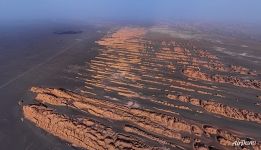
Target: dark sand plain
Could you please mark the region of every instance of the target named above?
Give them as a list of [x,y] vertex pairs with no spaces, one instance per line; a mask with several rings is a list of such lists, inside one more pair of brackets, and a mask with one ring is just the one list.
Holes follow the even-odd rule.
[[[29,103],[32,102],[32,95],[26,91],[34,85],[39,85],[57,87],[63,87],[75,89],[80,86],[81,83],[66,80],[71,77],[66,70],[69,65],[78,64],[82,64],[82,62],[93,58],[97,53],[93,44],[96,40],[100,38],[105,30],[104,28],[100,28],[93,26],[81,26],[54,24],[56,25],[40,25],[5,27],[1,28],[0,45],[0,71],[0,95],[1,99],[0,112],[0,149],[12,150],[19,149],[27,150],[40,149],[44,150],[49,149],[74,149],[31,125],[23,121],[22,111],[19,102]],[[74,30],[75,28],[83,32],[79,34],[53,34],[57,31],[61,31]]]

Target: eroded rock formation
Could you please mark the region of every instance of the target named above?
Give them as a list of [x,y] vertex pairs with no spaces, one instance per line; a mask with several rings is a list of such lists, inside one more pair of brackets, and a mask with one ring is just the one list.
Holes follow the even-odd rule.
[[[50,108],[37,105],[27,105],[23,107],[24,117],[44,130],[77,147],[88,149],[195,149],[199,150],[228,149],[260,149],[260,144],[235,148],[232,143],[238,140],[250,138],[260,143],[259,136],[252,137],[238,127],[226,128],[210,121],[206,123],[205,119],[197,116],[204,116],[211,119],[220,118],[234,122],[241,120],[245,124],[252,124],[259,126],[261,122],[259,111],[248,109],[254,106],[245,107],[245,101],[236,101],[242,108],[227,103],[240,94],[245,98],[253,98],[257,101],[261,85],[258,72],[239,65],[225,63],[209,51],[198,48],[188,41],[176,41],[172,39],[164,39],[150,38],[145,34],[149,31],[145,28],[136,28],[126,27],[109,34],[96,42],[101,50],[98,55],[81,68],[79,72],[75,72],[75,80],[85,84],[77,93],[65,89],[32,87],[31,91],[36,94],[35,98],[38,102],[47,104]],[[82,117],[71,117],[53,110],[53,108],[73,109],[80,113]],[[96,120],[110,120],[111,124],[104,125]],[[240,93],[232,93],[240,89]],[[227,87],[232,88],[229,92]],[[114,124],[117,124],[116,130]]]
[[230,76],[214,75],[210,75],[202,72],[196,69],[192,68],[187,68],[183,70],[184,75],[188,76],[186,77],[194,78],[199,80],[203,80],[212,82],[223,83],[229,83],[239,87],[251,88],[261,90],[261,81],[257,80],[250,80],[242,79],[235,77]]
[[132,137],[120,134],[115,133],[112,129],[101,124],[93,120],[86,118],[70,118],[65,115],[61,115],[57,113],[52,110],[42,106],[34,105],[30,105],[28,106],[23,106],[23,113],[26,119],[30,120],[32,122],[37,126],[54,135],[72,144],[73,146],[88,149],[98,150],[107,149],[113,150],[120,149],[118,150],[125,149],[142,150],[157,149],[146,145],[139,140]]
[[251,121],[259,123],[261,123],[261,114],[259,113],[252,112],[248,110],[235,108],[230,106],[225,105],[220,103],[209,100],[203,100],[195,98],[193,98],[189,96],[181,95],[177,95],[169,94],[168,96],[169,98],[187,103],[189,103],[193,105],[201,107],[207,111],[208,112],[209,112],[221,115],[225,117],[236,119],[238,120]]

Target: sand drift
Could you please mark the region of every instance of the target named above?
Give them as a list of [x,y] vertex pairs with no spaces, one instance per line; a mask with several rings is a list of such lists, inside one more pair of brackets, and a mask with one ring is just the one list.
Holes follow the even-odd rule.
[[[258,103],[257,97],[261,90],[261,83],[258,70],[253,70],[240,66],[223,63],[218,57],[208,51],[197,48],[187,41],[177,41],[173,39],[161,39],[156,36],[152,37],[148,35],[148,30],[144,28],[122,28],[117,31],[106,36],[96,43],[101,47],[99,54],[78,72],[74,73],[76,79],[84,82],[85,86],[81,88],[81,92],[77,93],[66,89],[54,88],[32,87],[31,91],[36,95],[35,99],[38,104],[23,105],[23,116],[38,127],[68,143],[75,147],[98,150],[109,149],[196,149],[200,150],[215,149],[260,149],[261,134],[249,133],[237,127],[237,123],[245,125],[251,124],[260,129],[261,119],[260,107],[256,105],[250,106],[257,109],[249,109],[250,107],[244,107],[245,101],[233,101],[243,105],[232,105],[233,98],[242,94],[246,97],[252,98]],[[256,141],[255,145],[234,146],[233,142],[242,140]],[[63,113],[60,109],[67,109],[76,111],[79,115]],[[234,125],[212,122],[218,120],[227,120]]]

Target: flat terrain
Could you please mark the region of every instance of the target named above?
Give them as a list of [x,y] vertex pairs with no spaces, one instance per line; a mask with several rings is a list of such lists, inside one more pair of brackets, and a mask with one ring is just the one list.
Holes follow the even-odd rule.
[[90,26],[78,27],[77,28],[82,28],[83,33],[71,35],[59,35],[52,33],[59,29],[76,28],[60,25],[49,26],[47,25],[43,27],[33,26],[27,27],[1,28],[0,45],[1,45],[0,56],[0,95],[1,99],[0,103],[0,149],[44,149],[73,149],[50,136],[22,121],[22,110],[19,102],[24,101],[26,104],[32,102],[32,98],[31,94],[27,92],[33,85],[37,85],[57,87],[63,87],[75,89],[81,84],[66,79],[71,77],[66,70],[67,66],[75,64],[75,65],[84,64],[83,62],[94,57],[97,53],[93,47],[93,43],[102,36],[102,29]]

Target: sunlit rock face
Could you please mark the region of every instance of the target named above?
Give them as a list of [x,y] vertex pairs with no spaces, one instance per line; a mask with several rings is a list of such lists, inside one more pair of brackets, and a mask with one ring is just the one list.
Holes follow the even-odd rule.
[[[32,87],[31,92],[35,93],[35,100],[52,108],[47,108],[42,105],[27,105],[23,106],[24,117],[38,127],[67,142],[76,147],[87,149],[204,149],[240,149],[247,148],[260,149],[260,134],[247,132],[237,126],[237,124],[260,126],[261,120],[260,111],[252,110],[242,104],[246,102],[236,100],[228,89],[245,94],[245,97],[256,97],[255,93],[259,93],[261,89],[261,82],[258,76],[258,70],[254,70],[241,66],[225,63],[216,55],[207,50],[204,50],[193,45],[187,40],[182,41],[171,38],[162,39],[148,37],[149,30],[145,28],[137,28],[125,27],[107,35],[95,43],[100,47],[99,54],[75,74],[75,79],[84,82],[84,87],[80,87],[80,92],[73,92],[65,89]],[[257,141],[257,144],[240,147],[234,147],[233,142],[247,138]],[[57,111],[62,108],[78,111],[79,115],[73,116]],[[241,105],[231,105],[232,101]]]

